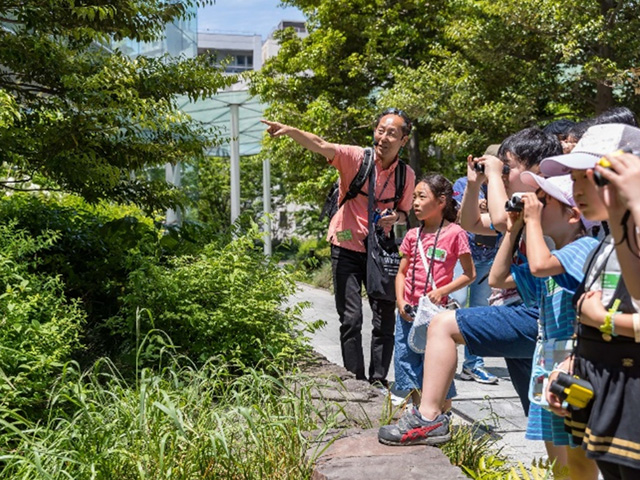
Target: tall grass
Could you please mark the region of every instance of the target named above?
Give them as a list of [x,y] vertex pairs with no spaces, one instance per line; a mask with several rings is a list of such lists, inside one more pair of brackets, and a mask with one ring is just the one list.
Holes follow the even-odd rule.
[[[126,381],[109,360],[101,360],[89,371],[80,373],[76,364],[67,365],[58,389],[54,392],[46,421],[34,423],[9,410],[0,410],[0,479],[214,479],[310,479],[312,458],[304,459],[310,446],[301,433],[321,427],[320,435],[333,426],[331,420],[315,411],[310,393],[312,384],[270,366],[271,375],[257,369],[225,364],[213,359],[198,369],[185,358],[171,357],[163,369],[141,368],[134,382]],[[322,415],[325,424],[320,426],[315,423]]]

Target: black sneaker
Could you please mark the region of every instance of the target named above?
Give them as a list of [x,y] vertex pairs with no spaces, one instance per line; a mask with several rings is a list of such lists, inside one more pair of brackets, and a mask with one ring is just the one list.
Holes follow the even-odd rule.
[[388,425],[380,427],[378,434],[379,442],[388,445],[396,446],[411,445],[436,445],[445,443],[451,439],[450,426],[450,414],[448,413],[438,415],[433,421],[425,420],[420,414],[417,409],[414,407],[406,410],[396,425]]

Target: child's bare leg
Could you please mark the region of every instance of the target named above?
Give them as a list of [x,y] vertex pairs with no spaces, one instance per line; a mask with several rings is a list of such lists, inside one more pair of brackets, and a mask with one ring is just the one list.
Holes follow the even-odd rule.
[[598,480],[599,471],[595,461],[586,457],[585,450],[579,447],[566,447],[569,470],[571,480]]
[[[415,406],[419,407],[421,402],[421,391],[419,390],[413,390],[411,395],[411,399],[412,401]],[[450,399],[446,399],[444,403],[442,408],[443,412],[445,412],[451,410],[452,406],[452,400]]]
[[551,441],[545,441],[544,443],[547,451],[549,462],[555,462],[553,469],[553,478],[556,480],[569,480],[569,473],[567,457],[567,448],[564,446],[555,446]]
[[422,396],[419,410],[424,418],[431,420],[443,412],[447,392],[454,377],[457,364],[457,343],[464,343],[456,321],[455,311],[444,311],[435,316],[430,323],[428,330],[424,364]]

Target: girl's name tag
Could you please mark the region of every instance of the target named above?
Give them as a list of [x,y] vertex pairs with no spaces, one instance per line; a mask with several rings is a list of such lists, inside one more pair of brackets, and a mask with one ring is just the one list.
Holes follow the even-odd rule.
[[444,262],[446,259],[447,253],[445,250],[437,248],[435,250],[435,255],[433,252],[433,247],[429,247],[426,254],[428,258],[432,258],[432,255],[435,261]]

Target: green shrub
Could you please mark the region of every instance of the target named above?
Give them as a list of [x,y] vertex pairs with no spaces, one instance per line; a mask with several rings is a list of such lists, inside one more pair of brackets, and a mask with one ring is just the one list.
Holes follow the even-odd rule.
[[83,340],[86,347],[81,362],[88,365],[98,357],[112,354],[118,350],[123,339],[115,336],[105,326],[106,320],[118,314],[120,307],[120,298],[125,291],[131,273],[148,265],[161,264],[168,255],[198,253],[201,247],[198,243],[203,235],[207,236],[198,225],[186,223],[180,230],[172,229],[166,232],[134,206],[124,206],[105,203],[90,205],[80,198],[69,195],[49,196],[17,194],[0,199],[0,216],[14,222],[35,237],[46,231],[55,232],[57,240],[44,246],[39,253],[40,261],[32,266],[32,272],[46,276],[60,276],[64,285],[64,294],[69,298],[80,300],[87,315]]
[[78,302],[67,300],[64,290],[64,285],[58,276],[33,273],[42,261],[42,252],[53,247],[59,239],[59,234],[44,231],[40,236],[34,237],[15,227],[15,223],[0,225],[0,334],[0,405],[26,412],[37,411],[46,405],[48,392],[65,362],[69,361],[73,352],[79,347],[79,335],[85,316]]
[[332,266],[330,262],[324,262],[313,272],[308,280],[311,284],[317,287],[322,288],[329,290],[333,290],[333,281]]
[[284,308],[283,304],[295,290],[295,283],[291,274],[279,267],[275,259],[264,256],[261,249],[256,247],[254,240],[259,233],[257,229],[221,247],[213,243],[205,247],[200,255],[171,258],[164,264],[148,264],[131,273],[122,300],[123,308],[120,314],[110,319],[109,324],[114,332],[129,342],[122,345],[129,353],[133,352],[137,308],[148,309],[153,319],[142,324],[142,333],[157,328],[167,333],[179,348],[179,352],[198,362],[203,362],[212,356],[220,355],[228,361],[236,361],[253,366],[266,356],[277,358],[289,356],[304,346],[302,338],[294,333],[301,323],[299,306]]
[[331,252],[329,243],[324,239],[320,240],[316,239],[306,239],[301,242],[296,255],[298,266],[307,271],[312,271],[317,269],[324,263],[329,262],[331,257]]

